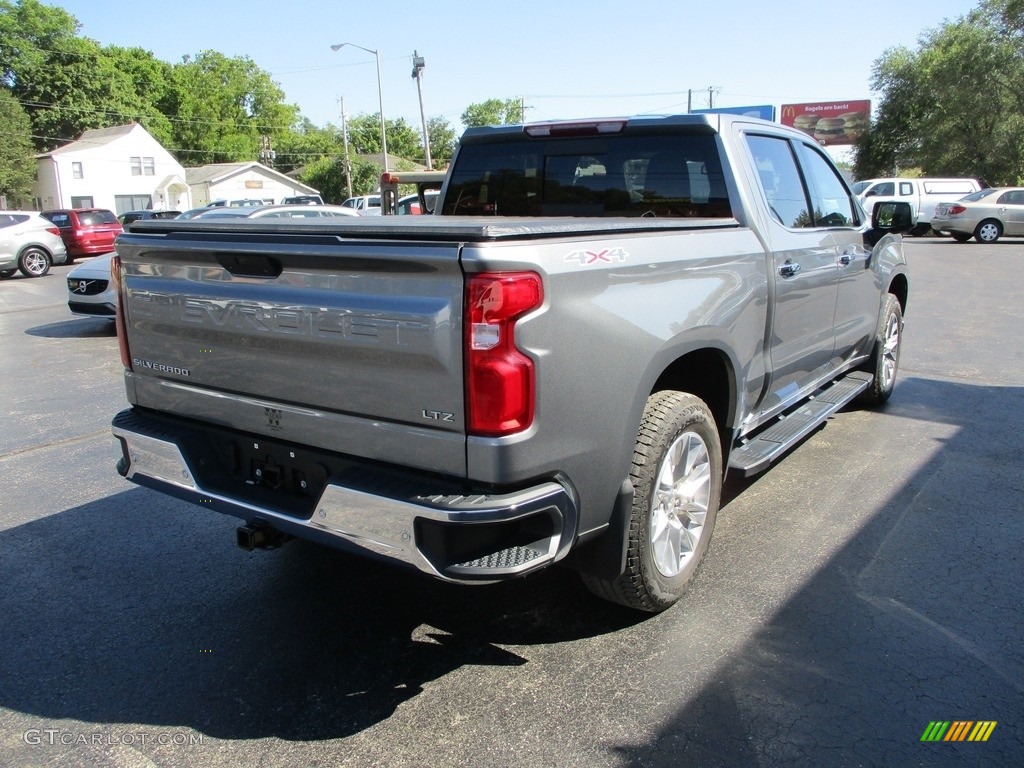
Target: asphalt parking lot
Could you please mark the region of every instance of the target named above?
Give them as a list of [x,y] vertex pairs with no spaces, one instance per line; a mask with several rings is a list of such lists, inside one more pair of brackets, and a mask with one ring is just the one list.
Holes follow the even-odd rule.
[[[125,406],[116,339],[108,321],[72,317],[66,309],[65,265],[43,278],[0,281],[0,478],[0,766],[161,766],[580,766],[1024,766],[1024,319],[1021,291],[1024,239],[987,245],[924,238],[908,241],[911,287],[900,379],[884,411],[846,409],[765,474],[745,483],[730,482],[706,564],[682,602],[661,616],[639,616],[593,598],[572,574],[555,569],[500,587],[458,588],[295,541],[277,551],[245,553],[234,546],[234,521],[132,485],[117,476],[109,419]],[[985,742],[921,741],[935,721],[997,723]]]

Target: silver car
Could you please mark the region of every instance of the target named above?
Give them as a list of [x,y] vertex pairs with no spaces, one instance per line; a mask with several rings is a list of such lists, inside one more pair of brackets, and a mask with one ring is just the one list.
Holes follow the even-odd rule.
[[57,226],[34,211],[0,210],[0,278],[10,278],[19,270],[27,277],[39,277],[47,274],[52,264],[64,264],[67,260],[67,251]]
[[932,228],[941,234],[951,235],[957,242],[965,243],[973,236],[979,243],[994,243],[1002,236],[1024,236],[1024,188],[1018,187],[986,188],[966,196],[956,202],[939,204],[931,223]]
[[77,266],[67,274],[68,296],[68,305],[73,314],[85,316],[98,316],[114,320],[116,313],[117,298],[111,278],[111,260],[115,253],[108,253],[90,259]]

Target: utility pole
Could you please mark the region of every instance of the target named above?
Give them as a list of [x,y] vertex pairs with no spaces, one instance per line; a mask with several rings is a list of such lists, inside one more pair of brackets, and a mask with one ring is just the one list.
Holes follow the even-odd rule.
[[276,153],[272,148],[270,135],[261,135],[261,147],[259,154],[260,162],[269,167],[273,167],[273,163],[276,157]]
[[687,114],[692,113],[692,89],[688,89]]
[[422,71],[425,67],[425,63],[424,58],[419,55],[414,49],[412,77],[416,80],[418,93],[422,127],[426,166],[428,170],[432,170],[432,163],[430,151],[429,138],[425,116],[423,101],[421,80],[422,76]]
[[344,170],[346,179],[347,191],[347,196],[352,198],[353,192],[347,133],[347,120],[344,104],[344,98],[340,97],[340,102],[344,150]]
[[708,108],[713,109],[714,105],[713,103],[714,97],[717,93],[721,92],[722,88],[711,85],[707,87],[708,93]]
[[525,114],[527,109],[533,109],[534,107],[530,106],[528,107],[525,103],[525,97],[519,97],[520,122],[524,124],[526,123]]

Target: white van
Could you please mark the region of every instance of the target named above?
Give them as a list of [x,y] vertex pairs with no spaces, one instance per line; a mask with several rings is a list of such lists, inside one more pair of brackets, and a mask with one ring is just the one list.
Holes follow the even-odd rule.
[[928,232],[937,204],[943,202],[954,202],[971,193],[979,190],[981,186],[977,180],[968,178],[888,178],[884,179],[873,179],[856,182],[852,188],[869,215],[877,202],[901,201],[910,202],[916,214],[917,225],[909,234],[922,235]]

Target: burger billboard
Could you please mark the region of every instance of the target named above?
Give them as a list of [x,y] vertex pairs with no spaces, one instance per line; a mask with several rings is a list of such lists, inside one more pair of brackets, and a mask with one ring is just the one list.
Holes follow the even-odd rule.
[[870,110],[870,100],[860,100],[799,104],[784,104],[781,108],[781,123],[807,133],[824,146],[853,144],[861,133],[868,129]]

